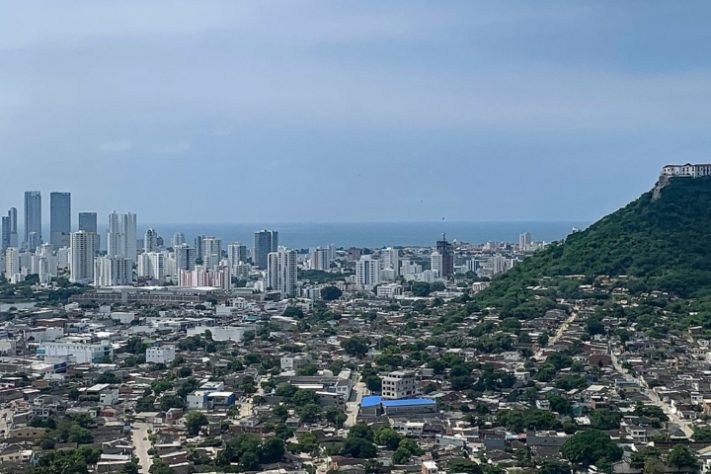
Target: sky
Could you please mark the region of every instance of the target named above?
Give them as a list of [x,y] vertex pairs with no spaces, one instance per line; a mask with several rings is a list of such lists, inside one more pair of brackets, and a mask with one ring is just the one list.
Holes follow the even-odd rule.
[[652,187],[662,164],[711,161],[711,4],[705,1],[446,1],[268,1],[202,0],[0,1],[0,208],[21,207],[24,190],[41,190],[46,204],[51,191],[72,191],[74,211],[135,211],[142,223],[427,221],[445,219],[465,221],[592,221],[621,206]]

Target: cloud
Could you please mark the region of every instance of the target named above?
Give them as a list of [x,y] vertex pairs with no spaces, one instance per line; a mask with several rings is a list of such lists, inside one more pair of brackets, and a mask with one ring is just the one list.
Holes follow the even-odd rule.
[[102,143],[99,146],[99,151],[103,153],[123,153],[131,150],[135,147],[132,142],[128,140],[115,140]]
[[181,154],[186,152],[191,148],[191,144],[187,142],[174,142],[172,143],[165,143],[154,146],[152,149],[153,152],[163,154]]

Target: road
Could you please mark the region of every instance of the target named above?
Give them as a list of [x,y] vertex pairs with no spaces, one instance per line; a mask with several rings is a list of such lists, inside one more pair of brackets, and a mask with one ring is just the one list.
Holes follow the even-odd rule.
[[650,401],[654,405],[662,409],[672,423],[679,426],[686,436],[691,437],[694,431],[692,423],[679,417],[673,410],[671,406],[660,399],[656,392],[647,388],[639,377],[633,375],[623,368],[619,361],[617,356],[612,349],[612,345],[608,344],[608,348],[614,369],[626,379],[631,379],[637,382],[640,386],[641,391]]
[[546,346],[539,348],[534,355],[534,359],[539,361],[543,359],[543,352],[546,347],[551,347],[561,338],[568,329],[570,325],[574,322],[578,315],[578,313],[574,311],[568,318],[563,321],[554,335],[549,340]]
[[344,424],[344,428],[349,428],[355,425],[359,411],[359,407],[363,397],[367,391],[365,383],[361,381],[361,377],[359,373],[356,377],[354,388],[356,395],[354,402],[346,402],[346,409],[347,419]]
[[13,408],[9,404],[4,408],[0,409],[0,437],[7,438],[10,431],[13,427],[12,419],[13,421],[14,412]]
[[150,467],[152,464],[152,457],[147,453],[151,446],[148,436],[149,424],[137,422],[133,424],[132,440],[134,448],[134,455],[138,458],[141,472],[148,474]]

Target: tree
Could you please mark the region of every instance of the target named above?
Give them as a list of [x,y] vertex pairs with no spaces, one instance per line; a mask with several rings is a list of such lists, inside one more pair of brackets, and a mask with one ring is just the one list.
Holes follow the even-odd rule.
[[321,289],[320,293],[321,297],[324,301],[331,301],[339,299],[342,295],[342,291],[338,288],[334,286],[328,286]]
[[259,462],[259,458],[257,454],[252,451],[245,451],[240,458],[240,463],[243,469],[247,471],[251,471],[258,470],[260,466]]
[[370,374],[365,379],[366,388],[372,392],[380,392],[382,388],[382,381],[380,377],[374,374]]
[[571,469],[568,465],[560,463],[553,461],[547,461],[542,464],[538,470],[538,474],[571,474]]
[[449,462],[447,466],[449,472],[456,473],[479,474],[483,474],[481,467],[475,462],[464,459],[460,460],[454,460]]
[[605,409],[599,409],[591,411],[590,416],[591,424],[594,429],[603,430],[610,430],[620,428],[621,414],[618,412]]
[[202,426],[208,425],[207,417],[203,413],[195,411],[191,411],[186,415],[185,420],[186,428],[191,436],[195,436],[199,433]]
[[419,297],[428,297],[431,291],[430,284],[426,282],[421,282],[417,281],[412,283],[411,290],[414,296]]
[[396,431],[389,427],[380,427],[374,434],[373,438],[376,444],[387,447],[387,449],[392,450],[396,450],[398,447],[402,438]]
[[154,459],[149,470],[147,471],[151,474],[173,474],[174,472],[166,462],[159,459]]
[[347,419],[347,415],[340,410],[336,408],[330,408],[326,410],[325,415],[326,420],[334,424],[337,428],[341,428],[344,424]]
[[320,408],[317,404],[313,403],[309,403],[302,406],[297,407],[296,411],[300,417],[300,421],[304,423],[312,423],[318,420],[320,416],[321,412]]
[[377,454],[377,448],[373,443],[363,438],[349,438],[346,442],[342,450],[342,454],[345,455],[357,458],[374,458]]
[[284,310],[283,315],[283,316],[301,319],[305,316],[304,315],[303,311],[300,307],[294,306],[289,306]]
[[177,395],[166,395],[161,398],[160,405],[161,411],[167,411],[172,408],[181,408],[181,409],[185,408],[186,404],[184,399]]
[[693,438],[695,442],[700,442],[706,443],[711,442],[711,427],[694,427]]
[[358,423],[351,427],[347,435],[348,439],[354,439],[358,438],[373,442],[374,438],[374,434],[372,428],[368,425],[364,423]]
[[411,453],[406,449],[398,448],[394,453],[392,457],[392,461],[394,465],[404,464],[408,463],[411,457]]
[[600,462],[614,462],[620,460],[622,456],[622,449],[614,442],[610,438],[606,433],[598,430],[590,430],[577,433],[566,440],[561,449],[561,454],[567,459],[573,463],[587,465],[597,464]]
[[697,469],[699,464],[695,454],[687,445],[676,445],[671,450],[667,458],[668,464],[679,469],[686,468]]
[[274,463],[282,460],[285,453],[285,449],[284,442],[278,438],[274,437],[268,439],[262,444],[260,452],[260,460],[264,463]]
[[352,356],[356,357],[361,358],[366,355],[369,349],[368,341],[364,338],[357,336],[353,336],[342,343],[342,346],[346,353]]

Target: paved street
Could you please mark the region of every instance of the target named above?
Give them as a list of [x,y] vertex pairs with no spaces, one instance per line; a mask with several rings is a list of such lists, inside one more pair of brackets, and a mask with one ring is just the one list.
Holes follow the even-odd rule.
[[132,440],[134,448],[134,455],[138,458],[141,472],[148,474],[150,467],[152,464],[152,459],[148,452],[151,446],[148,436],[149,424],[137,422],[133,423]]
[[345,428],[349,428],[356,424],[357,417],[359,412],[359,408],[361,401],[363,397],[367,391],[365,383],[360,380],[360,375],[358,375],[354,387],[356,394],[355,400],[351,402],[347,402],[346,407],[347,420],[345,421],[344,426]]

